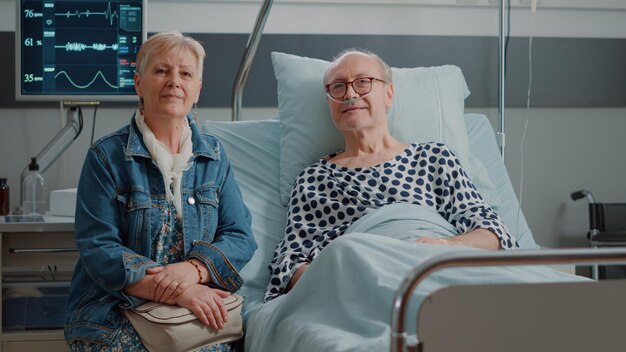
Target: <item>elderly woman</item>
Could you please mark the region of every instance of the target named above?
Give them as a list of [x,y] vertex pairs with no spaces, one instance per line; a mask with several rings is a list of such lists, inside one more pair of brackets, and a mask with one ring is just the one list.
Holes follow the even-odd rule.
[[[249,261],[257,246],[251,232],[251,217],[244,204],[223,147],[215,138],[201,133],[189,113],[199,98],[205,52],[200,43],[177,32],[155,34],[143,44],[137,58],[135,85],[139,100],[139,108],[127,126],[97,141],[88,151],[78,186],[75,234],[80,257],[74,273],[67,310],[65,336],[71,351],[145,351],[136,331],[120,311],[151,301],[178,305],[192,310],[203,324],[216,329],[223,327],[227,314],[222,300],[244,283],[238,271]],[[203,347],[201,351],[230,351],[231,345],[225,344]]]
[[390,66],[372,52],[349,50],[342,53],[331,63],[324,76],[328,102],[334,125],[343,135],[346,147],[343,151],[325,157],[308,167],[299,174],[291,194],[285,236],[275,249],[273,261],[269,265],[271,279],[266,291],[265,300],[269,301],[290,290],[305,272],[309,265],[330,242],[343,234],[357,220],[376,209],[395,203],[408,203],[431,207],[457,229],[458,235],[449,238],[421,237],[415,242],[446,245],[463,245],[493,250],[515,248],[517,244],[497,215],[483,200],[454,155],[445,145],[436,143],[419,143],[405,144],[392,137],[388,131],[387,112],[392,105],[394,91]]

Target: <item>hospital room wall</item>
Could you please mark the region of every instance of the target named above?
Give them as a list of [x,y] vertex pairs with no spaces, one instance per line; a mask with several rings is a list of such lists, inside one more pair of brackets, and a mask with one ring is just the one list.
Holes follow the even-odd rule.
[[[520,148],[526,118],[528,122],[524,143],[522,208],[537,241],[542,245],[554,247],[584,246],[587,225],[586,204],[581,201],[574,203],[569,198],[569,192],[586,187],[601,201],[626,201],[626,183],[623,176],[626,172],[626,143],[622,135],[626,128],[626,107],[595,107],[575,108],[559,107],[525,109],[521,107],[507,108],[507,167],[515,189],[519,193],[522,162]],[[381,19],[369,29],[374,33],[410,35],[497,36],[497,20],[495,8],[416,6],[365,6],[359,11],[352,6],[351,16]],[[62,126],[59,108],[18,107],[0,108],[1,125],[0,177],[8,177],[11,188],[11,205],[19,204],[19,173],[26,165],[29,157],[38,153]],[[202,3],[187,1],[177,5],[167,1],[151,1],[148,20],[150,32],[175,29],[196,33],[245,33],[250,31],[259,3],[235,2],[231,5],[224,2]],[[626,16],[623,10],[596,10],[562,9],[546,10],[542,21],[538,16],[532,28],[528,24],[528,17],[518,7],[512,14],[512,34],[522,37],[531,33],[538,37],[609,38],[626,38]],[[325,33],[356,34],[355,28],[336,19],[323,27],[301,13],[312,14],[323,9],[310,5],[278,3],[268,21],[266,33]],[[44,175],[49,190],[75,187],[89,142],[92,125],[92,108],[85,108],[85,124],[83,132],[62,157]],[[94,133],[97,138],[128,123],[132,106],[108,106],[104,103],[99,109]],[[0,31],[14,31],[14,10],[14,1],[0,0]],[[228,107],[201,107],[199,119],[227,120],[231,116]],[[243,111],[243,120],[270,118],[277,114],[277,108],[246,107]],[[473,106],[467,111],[485,113],[497,129],[497,111],[493,106],[483,107]],[[209,21],[200,21],[199,13],[223,13]],[[467,29],[462,19],[468,16],[476,20]],[[584,29],[571,23],[582,19],[588,24]],[[337,13],[347,13],[341,4],[336,6]],[[418,18],[410,26],[410,18]],[[226,21],[229,17],[238,21]]]

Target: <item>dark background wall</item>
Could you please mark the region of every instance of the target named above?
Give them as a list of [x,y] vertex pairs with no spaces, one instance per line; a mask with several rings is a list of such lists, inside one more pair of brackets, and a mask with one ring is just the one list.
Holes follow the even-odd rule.
[[[264,34],[244,90],[243,104],[247,107],[277,107],[276,84],[271,64],[270,51],[278,51],[328,60],[341,49],[354,46],[366,48],[376,52],[392,66],[399,67],[432,66],[446,64],[454,64],[461,67],[472,93],[466,101],[466,107],[485,107],[497,105],[497,89],[498,45],[496,37],[369,35]],[[626,39],[568,38],[534,38],[532,50],[533,76],[532,102],[534,107],[626,107]],[[199,106],[204,107],[229,107],[234,79],[248,38],[248,34],[224,34],[190,33],[193,37],[203,42],[208,55],[205,65],[203,88]],[[507,73],[507,107],[525,107],[528,82],[528,38],[511,38],[509,42]],[[15,73],[14,32],[0,32],[0,47],[4,48],[0,60],[0,108],[17,107],[49,107],[57,103],[24,103],[15,101]],[[114,103],[121,105],[129,103]]]

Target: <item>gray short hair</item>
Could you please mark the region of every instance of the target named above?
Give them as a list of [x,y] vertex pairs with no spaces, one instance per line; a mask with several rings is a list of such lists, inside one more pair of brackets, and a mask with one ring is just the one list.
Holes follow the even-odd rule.
[[194,55],[197,60],[197,64],[200,81],[202,78],[203,66],[203,62],[206,55],[205,51],[201,43],[196,40],[177,31],[165,32],[156,34],[147,39],[142,45],[138,53],[136,63],[136,72],[141,75],[153,56],[160,53],[172,51],[179,53],[183,51],[187,51]]
[[346,55],[352,53],[359,53],[364,54],[374,59],[379,63],[381,71],[383,75],[383,79],[388,83],[392,83],[392,71],[389,65],[379,56],[373,52],[369,50],[356,47],[353,47],[342,50],[333,57],[331,64],[326,70],[324,74],[323,80],[324,84],[327,84],[327,76],[330,69],[334,66],[333,64]]

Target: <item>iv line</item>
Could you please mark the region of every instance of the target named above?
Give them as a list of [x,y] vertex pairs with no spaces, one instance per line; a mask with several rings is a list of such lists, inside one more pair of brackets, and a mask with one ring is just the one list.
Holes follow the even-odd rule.
[[527,94],[526,107],[523,131],[520,144],[520,171],[519,192],[518,196],[519,200],[519,205],[516,217],[516,224],[515,233],[517,234],[519,230],[519,219],[521,211],[522,203],[524,172],[524,148],[529,119],[530,102],[531,94],[533,72],[532,71],[532,45],[535,14],[536,12],[536,6],[531,11],[531,28],[530,28],[528,56],[529,70],[528,72],[529,76]]

